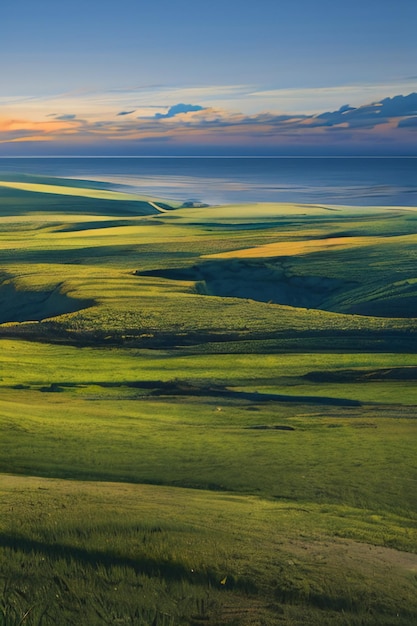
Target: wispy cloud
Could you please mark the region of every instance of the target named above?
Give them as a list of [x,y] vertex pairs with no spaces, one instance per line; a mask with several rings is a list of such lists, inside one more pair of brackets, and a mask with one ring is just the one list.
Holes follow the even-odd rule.
[[313,114],[325,110],[336,110],[346,103],[356,106],[400,93],[409,93],[417,90],[417,79],[410,78],[378,84],[364,84],[306,88],[264,87],[243,84],[187,86],[165,85],[138,85],[123,89],[115,89],[104,91],[82,89],[65,93],[50,94],[39,97],[0,97],[0,110],[3,114],[18,115],[22,113],[26,119],[38,119],[49,114],[64,115],[71,111],[84,118],[104,119],[119,115],[123,117],[135,113],[139,116],[153,115],[157,112],[164,115],[168,109],[181,103],[198,103],[201,107],[229,110],[249,115],[267,112],[293,114]]
[[325,109],[336,109],[347,103],[354,106],[360,106],[365,102],[377,101],[387,96],[392,97],[400,93],[408,93],[417,90],[417,77],[409,77],[384,83],[366,84],[354,84],[335,86],[322,86],[307,88],[287,88],[255,89],[248,94],[251,100],[261,103],[265,110],[291,111],[295,113],[313,114]]
[[65,114],[63,115],[55,116],[57,120],[64,121],[72,121],[76,119],[78,115],[74,114]]

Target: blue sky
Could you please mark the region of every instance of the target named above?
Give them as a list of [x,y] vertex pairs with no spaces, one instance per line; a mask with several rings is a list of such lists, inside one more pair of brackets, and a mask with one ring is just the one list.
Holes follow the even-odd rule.
[[353,0],[348,3],[325,0],[259,0],[245,3],[229,0],[199,3],[188,0],[119,1],[99,0],[2,0],[2,35],[0,41],[0,154],[92,153],[127,154],[200,152],[311,153],[351,153],[356,151],[415,152],[417,132],[412,108],[385,125],[346,124],[346,117],[340,120],[338,132],[318,132],[316,123],[281,121],[277,131],[277,116],[310,116],[339,110],[343,105],[361,106],[379,102],[385,98],[417,92],[417,45],[416,40],[417,4],[411,0]]

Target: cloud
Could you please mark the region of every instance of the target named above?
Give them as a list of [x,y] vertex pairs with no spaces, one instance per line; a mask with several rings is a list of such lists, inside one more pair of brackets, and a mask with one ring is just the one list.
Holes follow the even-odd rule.
[[[115,108],[92,114],[80,110],[78,114],[56,113],[45,117],[44,109],[38,117],[32,112],[31,119],[3,118],[0,122],[0,142],[46,142],[69,146],[102,147],[103,154],[114,146],[132,146],[142,144],[166,144],[172,146],[199,146],[201,151],[214,146],[238,146],[255,144],[269,150],[290,146],[295,149],[299,146],[319,150],[321,146],[338,146],[342,149],[353,145],[389,145],[401,141],[412,145],[413,130],[417,127],[417,92],[406,95],[398,95],[356,106],[344,104],[337,109],[317,114],[293,114],[266,112],[247,114],[222,108],[180,103],[167,107],[157,107],[167,109],[165,113],[151,111],[155,104],[148,104],[144,107],[126,108],[115,114]],[[142,117],[132,116],[134,112],[146,112]]]
[[166,114],[157,113],[153,116],[157,119],[171,118],[176,116],[176,115],[204,110],[206,108],[199,105],[196,105],[180,103],[175,105],[171,106]]
[[17,130],[4,131],[0,131],[0,143],[7,143],[14,142],[31,138],[33,135],[33,131],[22,129],[15,129]]
[[356,108],[362,106],[364,102],[380,102],[381,98],[394,97],[401,93],[409,93],[416,90],[417,82],[416,78],[410,78],[397,81],[393,81],[385,83],[356,84],[332,86],[318,86],[307,88],[291,88],[255,89],[248,93],[249,99],[240,97],[240,101],[247,103],[250,98],[253,103],[262,103],[264,110],[292,111],[293,113],[314,114],[324,110],[336,110],[340,108],[342,103],[349,102],[349,105]]
[[417,116],[413,117],[404,118],[398,122],[398,127],[401,128],[416,128],[417,130]]
[[72,121],[76,119],[78,115],[74,114],[65,114],[63,115],[55,116],[55,119],[62,121]]
[[385,115],[393,117],[417,114],[417,93],[412,93],[406,96],[400,95],[382,100],[380,105],[375,106],[380,106]]
[[376,126],[389,123],[393,118],[406,117],[417,114],[417,93],[413,93],[406,96],[400,95],[390,98],[383,99],[379,102],[373,102],[357,107],[353,107],[349,105],[343,105],[339,110],[306,117],[304,123],[312,127],[321,128],[328,128],[341,127],[361,129],[371,129]]

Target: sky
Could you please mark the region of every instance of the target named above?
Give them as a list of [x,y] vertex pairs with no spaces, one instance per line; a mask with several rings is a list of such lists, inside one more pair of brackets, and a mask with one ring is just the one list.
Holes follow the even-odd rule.
[[0,53],[0,156],[71,155],[287,155],[417,154],[417,3],[413,0],[351,0],[347,3],[327,0],[247,0],[211,0],[210,4],[187,0],[82,0],[2,0]]

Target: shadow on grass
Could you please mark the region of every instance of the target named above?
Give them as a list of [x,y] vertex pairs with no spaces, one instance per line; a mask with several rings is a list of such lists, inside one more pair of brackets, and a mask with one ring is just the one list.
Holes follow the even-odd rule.
[[57,284],[55,288],[47,290],[31,290],[19,289],[9,280],[0,284],[0,324],[11,322],[40,321],[46,318],[79,311],[93,306],[96,302],[92,299],[80,299],[69,296],[62,290],[63,287],[62,283]]
[[[105,388],[134,388],[146,391],[148,396],[157,397],[169,396],[208,397],[219,399],[226,399],[252,401],[259,403],[271,401],[285,403],[320,404],[332,406],[358,407],[362,405],[361,401],[349,399],[320,396],[288,395],[247,391],[237,391],[218,385],[198,385],[183,381],[128,381],[121,383],[115,382],[83,383],[83,387],[90,384]],[[63,392],[66,387],[71,388],[78,385],[72,383],[51,383],[49,387],[41,387],[42,392]]]
[[[116,200],[105,198],[97,198],[77,196],[77,190],[74,185],[74,195],[64,195],[57,193],[45,193],[4,187],[0,187],[0,197],[1,213],[6,216],[27,215],[36,212],[67,214],[108,215],[112,217],[119,216],[123,217],[157,215],[158,211],[150,205],[147,200]],[[158,203],[164,208],[168,205]],[[72,186],[65,181],[65,186]],[[35,182],[45,183],[39,179]],[[0,178],[5,179],[4,174]]]
[[417,380],[417,367],[413,366],[405,366],[407,367],[384,368],[370,370],[372,369],[350,369],[331,371],[313,371],[304,375],[303,378],[309,381],[322,383],[333,382],[337,383],[366,382],[390,380],[399,381],[412,381]]
[[[160,578],[169,581],[185,581],[196,584],[205,585],[221,588],[221,576],[210,570],[199,571],[191,569],[185,565],[173,560],[154,559],[147,557],[139,557],[135,559],[104,552],[59,544],[50,544],[35,540],[0,533],[0,547],[22,552],[28,555],[33,554],[41,554],[50,561],[66,560],[94,568],[101,566],[106,568],[117,567],[131,568],[137,574]],[[248,592],[256,592],[256,588],[253,582],[245,579],[236,579],[232,576],[228,576],[228,589],[239,589]]]

